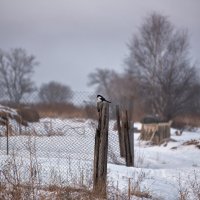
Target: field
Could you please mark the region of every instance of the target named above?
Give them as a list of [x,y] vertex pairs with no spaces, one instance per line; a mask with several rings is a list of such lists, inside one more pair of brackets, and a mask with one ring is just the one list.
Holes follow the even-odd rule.
[[[5,127],[1,126],[0,149],[0,171],[1,195],[9,200],[10,191],[17,186],[22,185],[31,185],[33,188],[29,197],[32,199],[42,199],[43,196],[47,199],[56,199],[55,195],[58,190],[48,189],[50,186],[66,188],[67,187],[91,191],[92,187],[94,142],[95,133],[97,122],[92,120],[76,119],[43,118],[38,123],[30,123],[28,127],[19,126],[16,122],[10,120],[10,135],[8,139],[9,155],[7,155],[7,139],[5,135]],[[145,197],[148,199],[170,200],[183,199],[200,199],[200,161],[199,157],[200,149],[200,129],[186,130],[179,137],[175,133],[176,129],[171,129],[171,140],[168,142],[159,146],[153,146],[139,139],[139,133],[134,133],[135,159],[135,167],[125,167],[123,158],[120,158],[117,132],[113,130],[114,121],[110,120],[109,137],[108,174],[108,199],[141,199]],[[140,122],[133,125],[139,130],[141,126]],[[77,192],[72,194],[72,198],[76,199]]]

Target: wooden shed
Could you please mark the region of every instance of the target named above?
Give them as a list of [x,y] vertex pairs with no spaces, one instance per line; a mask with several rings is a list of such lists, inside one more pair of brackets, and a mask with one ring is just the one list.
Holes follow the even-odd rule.
[[140,138],[142,140],[149,141],[154,144],[159,145],[166,141],[166,140],[170,138],[170,129],[172,121],[168,121],[170,122],[160,122],[146,123],[142,123],[141,133]]

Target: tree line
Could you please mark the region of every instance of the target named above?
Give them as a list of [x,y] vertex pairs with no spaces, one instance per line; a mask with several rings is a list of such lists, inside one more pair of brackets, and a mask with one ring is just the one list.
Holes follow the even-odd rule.
[[50,103],[62,103],[68,101],[73,97],[73,93],[70,87],[66,85],[53,81],[46,83],[42,84],[40,88],[36,88],[35,84],[32,79],[34,73],[34,69],[38,64],[34,55],[28,55],[25,49],[17,48],[12,49],[8,52],[0,50],[0,94],[1,92],[0,98],[5,97],[11,102],[16,103],[20,103],[25,96],[30,95],[37,90],[40,102],[52,104]]
[[169,120],[181,115],[194,114],[200,114],[200,94],[199,69],[195,65],[190,58],[189,47],[189,39],[187,30],[183,29],[178,29],[169,21],[168,17],[162,15],[158,13],[150,13],[143,21],[142,25],[138,28],[138,32],[133,35],[132,39],[128,44],[129,54],[125,60],[125,66],[124,73],[120,74],[112,70],[104,69],[97,69],[93,72],[89,74],[89,80],[88,84],[91,86],[96,85],[96,91],[100,92],[104,94],[114,101],[121,102],[121,104],[127,106],[127,99],[134,102],[136,108],[142,109],[144,113],[148,113],[154,115],[158,115],[164,119]]

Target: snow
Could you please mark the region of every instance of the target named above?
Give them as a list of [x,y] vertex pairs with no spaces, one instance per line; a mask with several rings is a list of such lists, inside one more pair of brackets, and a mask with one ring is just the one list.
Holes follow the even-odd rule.
[[[97,124],[94,120],[76,119],[45,118],[36,123],[29,123],[28,127],[18,127],[15,121],[9,121],[14,134],[9,137],[9,156],[6,155],[6,138],[4,133],[5,127],[0,127],[1,134],[0,139],[0,170],[3,170],[6,160],[12,159],[12,152],[16,153],[17,158],[23,159],[28,166],[28,160],[30,156],[30,146],[34,151],[41,168],[42,177],[40,181],[46,183],[50,178],[52,169],[62,174],[62,179],[69,183],[74,181],[74,177],[78,175],[84,174],[86,185],[91,188],[92,171],[95,133]],[[200,149],[193,145],[184,145],[185,141],[196,140],[200,141],[200,129],[195,129],[195,131],[184,131],[181,136],[176,136],[175,129],[171,129],[171,139],[167,144],[158,146],[150,146],[145,142],[139,140],[139,133],[134,133],[135,159],[135,167],[126,167],[124,164],[124,159],[120,158],[119,151],[118,137],[117,132],[113,130],[114,121],[110,121],[109,136],[108,177],[109,184],[115,185],[121,191],[127,191],[129,179],[133,187],[139,180],[141,190],[148,190],[154,199],[158,199],[173,200],[178,199],[178,194],[180,187],[185,187],[196,178],[198,183],[200,183],[200,161],[199,157]],[[134,123],[135,128],[141,129],[141,123]],[[190,191],[189,199],[194,199],[194,194]]]
[[[175,131],[177,130],[171,129],[172,139],[165,147],[164,145],[158,146],[149,146],[145,144],[146,142],[139,140],[139,133],[135,133],[135,167],[127,168],[124,166],[109,165],[110,175],[115,181],[119,181],[122,188],[127,186],[127,178],[134,179],[135,174],[144,173],[145,177],[141,184],[148,188],[153,193],[155,198],[162,199],[170,199],[168,200],[178,199],[179,178],[183,184],[187,185],[189,178],[192,182],[192,179],[195,174],[200,174],[200,161],[199,157],[200,149],[199,149],[193,145],[183,145],[184,142],[189,141],[193,139],[200,141],[200,130],[197,129],[196,132],[189,132],[185,131],[181,136],[175,136]],[[134,127],[141,128],[141,124],[137,123]],[[200,183],[200,177],[199,175],[197,182]],[[190,198],[193,199],[192,193]],[[172,147],[176,147],[175,149]]]

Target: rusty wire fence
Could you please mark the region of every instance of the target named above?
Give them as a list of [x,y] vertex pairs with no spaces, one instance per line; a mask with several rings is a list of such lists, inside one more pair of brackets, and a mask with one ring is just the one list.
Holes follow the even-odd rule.
[[[97,126],[97,119],[96,100],[95,95],[85,92],[74,92],[73,98],[69,102],[65,102],[53,104],[46,104],[38,101],[37,95],[33,95],[25,98],[19,103],[14,103],[2,98],[0,100],[0,165],[1,179],[7,178],[13,181],[21,179],[26,182],[31,180],[38,184],[44,184],[49,182],[67,184],[85,185],[90,187],[92,184],[95,134]],[[118,136],[117,132],[114,128],[115,119],[111,117],[109,125],[108,163],[123,164],[123,160],[120,159]]]

